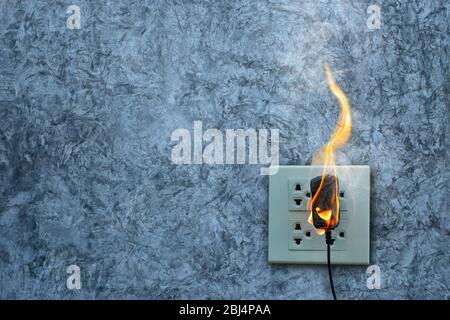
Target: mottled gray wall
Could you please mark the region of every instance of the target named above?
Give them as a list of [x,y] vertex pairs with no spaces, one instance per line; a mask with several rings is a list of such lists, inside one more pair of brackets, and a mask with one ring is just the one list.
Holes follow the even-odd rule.
[[[372,262],[382,268],[382,290],[369,291],[366,287],[365,267],[336,267],[334,273],[338,296],[347,299],[450,298],[450,228],[447,198],[449,194],[446,139],[449,115],[445,92],[448,66],[446,1],[321,1],[174,1],[0,0],[0,298],[255,298],[320,299],[331,298],[327,275],[324,266],[272,266],[267,263],[268,178],[259,174],[259,165],[173,165],[170,159],[172,130],[192,127],[195,120],[202,120],[205,128],[279,128],[281,133],[281,164],[307,164],[311,154],[327,140],[335,123],[339,107],[326,86],[323,64],[329,63],[353,107],[354,131],[349,145],[343,151],[349,164],[370,164],[372,171]],[[70,292],[65,286],[67,265],[81,266],[83,290]],[[378,4],[382,10],[382,29],[371,32],[366,25],[368,4]],[[65,9],[72,3],[81,6],[81,30],[67,30]]]

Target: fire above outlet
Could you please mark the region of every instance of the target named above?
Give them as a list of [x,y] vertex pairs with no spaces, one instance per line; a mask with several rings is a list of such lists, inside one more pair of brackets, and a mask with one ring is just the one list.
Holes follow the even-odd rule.
[[[274,168],[274,174],[269,179],[269,261],[275,263],[328,263],[331,286],[335,295],[332,283],[330,263],[355,264],[369,264],[369,202],[370,172],[367,166],[344,166],[337,167],[335,163],[335,151],[345,145],[350,137],[352,125],[350,105],[344,93],[334,81],[329,66],[325,65],[326,75],[330,90],[337,99],[340,105],[340,112],[337,124],[328,142],[318,151],[314,155],[311,166],[283,166]],[[328,255],[322,254],[325,249]]]
[[346,144],[350,136],[352,125],[350,105],[344,93],[333,79],[330,68],[326,65],[326,75],[330,90],[335,96],[339,102],[341,110],[337,124],[331,137],[327,143],[315,154],[312,161],[312,165],[320,165],[324,167],[321,176],[316,177],[314,181],[316,186],[312,192],[312,197],[310,209],[310,213],[308,221],[316,228],[316,231],[319,235],[332,230],[339,224],[339,200],[339,186],[334,157],[335,150]]

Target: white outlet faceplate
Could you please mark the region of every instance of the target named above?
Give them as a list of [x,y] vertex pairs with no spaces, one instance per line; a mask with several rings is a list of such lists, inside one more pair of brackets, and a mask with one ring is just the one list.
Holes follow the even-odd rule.
[[[313,226],[308,223],[310,195],[310,182],[314,177],[321,176],[323,167],[319,166],[280,166],[271,168],[272,173],[269,177],[269,263],[327,264],[325,236],[317,234]],[[337,166],[336,170],[339,182],[340,200],[340,223],[331,235],[336,240],[331,248],[331,264],[346,264],[365,265],[369,264],[370,214],[370,168],[366,166]]]

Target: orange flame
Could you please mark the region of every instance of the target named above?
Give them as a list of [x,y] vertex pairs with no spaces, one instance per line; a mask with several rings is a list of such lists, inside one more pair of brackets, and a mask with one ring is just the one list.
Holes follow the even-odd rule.
[[[336,210],[336,217],[332,220],[332,210],[321,210],[320,208],[316,208],[317,214],[326,222],[328,230],[334,228],[339,220],[339,199],[337,186],[338,182],[334,157],[334,152],[345,144],[348,140],[350,136],[352,127],[350,105],[345,95],[338,85],[334,81],[331,71],[327,63],[325,66],[328,84],[331,91],[337,99],[341,107],[339,118],[337,124],[331,137],[327,144],[318,151],[314,156],[312,161],[312,165],[323,165],[322,178],[319,187],[313,197],[310,204],[311,212],[308,220],[311,225],[312,223],[312,209],[315,202],[318,198],[325,182],[325,177],[327,173],[331,172],[335,179],[336,188],[333,189],[337,191],[332,197],[332,207],[335,206]],[[323,234],[326,229],[317,229],[317,234]]]

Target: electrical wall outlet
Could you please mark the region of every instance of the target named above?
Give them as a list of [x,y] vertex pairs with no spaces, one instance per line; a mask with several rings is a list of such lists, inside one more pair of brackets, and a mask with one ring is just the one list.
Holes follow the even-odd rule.
[[[308,219],[310,211],[309,207],[311,199],[310,182],[314,177],[321,176],[323,167],[319,166],[280,166],[271,168],[273,174],[269,175],[269,263],[327,264],[325,235],[317,235],[313,225],[309,224]],[[340,221],[336,229],[332,231],[332,236],[335,240],[331,248],[331,264],[346,264],[369,265],[370,213],[370,168],[366,166],[337,166],[336,170],[339,183]]]

